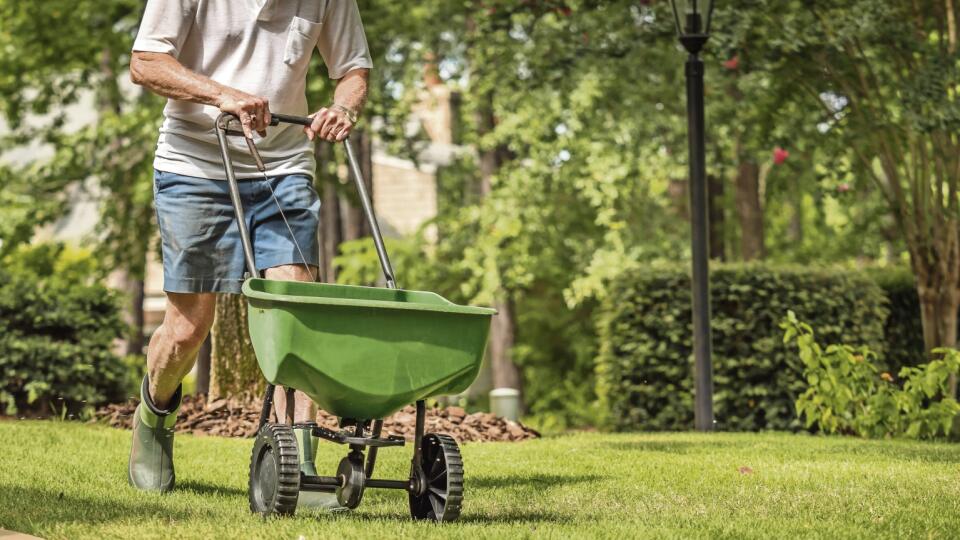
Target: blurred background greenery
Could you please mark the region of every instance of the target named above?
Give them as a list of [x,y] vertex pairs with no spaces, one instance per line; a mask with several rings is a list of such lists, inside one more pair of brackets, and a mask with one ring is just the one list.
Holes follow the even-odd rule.
[[[683,59],[663,0],[359,0],[374,59],[370,100],[355,141],[366,169],[402,287],[436,291],[457,302],[495,306],[500,312],[491,337],[486,373],[470,393],[449,399],[480,409],[491,386],[522,389],[527,421],[547,430],[600,426],[679,429],[690,428],[689,294],[685,271],[689,247]],[[736,0],[719,4],[706,56],[711,258],[733,264],[716,276],[718,425],[727,429],[797,428],[795,409],[800,371],[778,340],[780,320],[790,308],[799,311],[827,339],[873,345],[891,368],[923,362],[925,350],[954,345],[960,289],[957,184],[960,179],[960,106],[958,102],[957,8],[949,0],[883,1]],[[140,0],[0,1],[0,96],[4,123],[0,128],[0,243],[3,309],[19,312],[26,290],[69,291],[73,300],[43,304],[56,313],[84,300],[79,287],[103,287],[99,305],[113,301],[118,318],[100,322],[92,350],[135,372],[163,297],[152,288],[158,257],[152,198],[152,159],[163,100],[127,83],[127,65],[143,6]],[[324,203],[324,276],[343,283],[376,284],[379,276],[375,254],[336,149],[321,143],[316,183]],[[197,391],[232,395],[249,391],[259,375],[247,352],[216,340],[217,328],[195,378]],[[95,392],[67,396],[54,384],[29,387],[22,376],[2,371],[0,395],[10,415],[62,397],[90,401],[114,400],[122,375],[103,360],[83,361],[105,371]],[[318,56],[308,85],[311,108],[329,104],[333,87]],[[0,349],[15,350],[31,333],[59,337],[38,323],[29,331],[7,319]],[[235,298],[218,308],[218,329],[244,324]],[[217,365],[246,374],[218,381]],[[33,264],[74,270],[43,273],[29,269]]]

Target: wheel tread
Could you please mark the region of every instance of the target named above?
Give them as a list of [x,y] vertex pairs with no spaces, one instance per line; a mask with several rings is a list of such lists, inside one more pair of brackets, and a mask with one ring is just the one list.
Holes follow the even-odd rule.
[[447,434],[427,434],[424,439],[424,448],[420,466],[426,478],[421,481],[427,481],[431,477],[430,473],[437,460],[442,460],[444,467],[441,471],[435,471],[433,475],[437,480],[445,479],[446,497],[442,499],[442,508],[441,515],[437,516],[429,500],[430,490],[422,496],[411,494],[410,499],[411,514],[416,519],[432,519],[439,522],[453,522],[459,517],[461,511],[464,491],[463,480],[464,476],[463,463],[459,448],[455,440]]
[[[260,429],[252,452],[248,485],[249,500],[251,511],[264,514],[294,515],[300,490],[300,465],[296,439],[290,425],[270,423],[265,425]],[[271,448],[276,467],[276,493],[268,507],[261,507],[255,496],[256,478],[260,456],[267,448]]]

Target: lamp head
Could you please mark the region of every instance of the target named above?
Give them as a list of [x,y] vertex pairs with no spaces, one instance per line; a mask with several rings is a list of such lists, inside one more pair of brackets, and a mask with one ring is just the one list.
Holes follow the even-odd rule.
[[687,36],[708,35],[710,31],[714,7],[714,0],[671,0],[671,5],[678,34],[681,38]]

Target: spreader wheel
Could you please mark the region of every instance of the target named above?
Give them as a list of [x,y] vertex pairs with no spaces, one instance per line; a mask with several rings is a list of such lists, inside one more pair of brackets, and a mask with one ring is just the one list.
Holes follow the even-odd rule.
[[260,429],[253,449],[250,467],[249,488],[248,492],[251,511],[256,513],[265,514],[293,515],[296,509],[300,486],[300,471],[297,442],[293,430],[289,425],[267,423]]
[[414,464],[414,484],[417,489],[410,493],[409,498],[411,514],[414,519],[429,519],[439,522],[451,522],[459,518],[463,496],[463,463],[457,443],[451,437],[441,434],[428,434],[424,436],[420,464]]

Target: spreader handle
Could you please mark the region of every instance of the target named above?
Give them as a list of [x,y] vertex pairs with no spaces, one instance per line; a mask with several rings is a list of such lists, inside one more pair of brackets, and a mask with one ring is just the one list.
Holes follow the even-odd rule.
[[[256,267],[252,245],[246,225],[239,189],[229,153],[226,139],[228,135],[242,135],[242,133],[229,129],[227,123],[238,118],[234,114],[222,113],[215,122],[215,130],[219,144],[226,174],[231,198],[235,211],[246,264],[251,277],[260,277]],[[388,288],[396,289],[397,285],[393,269],[388,256],[380,228],[375,215],[362,172],[348,137],[343,143],[347,155],[349,167],[355,180],[359,197],[367,220],[370,227],[378,256]],[[271,125],[275,126],[282,122],[307,126],[312,125],[313,118],[309,117],[271,113]],[[251,154],[260,158],[251,140],[247,139]],[[258,167],[261,171],[265,169],[258,158]]]
[[347,156],[349,166],[354,178],[363,210],[371,230],[375,246],[385,279],[387,287],[393,289],[397,288],[394,272],[387,253],[378,222],[375,216],[372,204],[369,197],[363,175],[353,149],[348,139],[344,139],[343,143]]
[[230,197],[235,211],[238,228],[246,265],[251,278],[257,278],[261,277],[257,269],[252,245],[244,214],[241,197],[226,139],[230,131],[228,127],[229,121],[238,119],[235,115],[228,113],[221,113],[215,121],[214,128],[218,141],[228,183]]
[[271,119],[270,126],[278,126],[281,122],[306,126],[312,125],[313,119],[312,117],[307,117],[270,112]]

